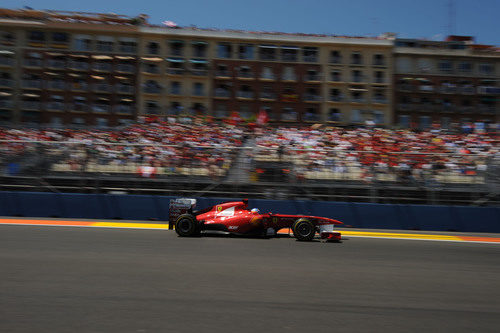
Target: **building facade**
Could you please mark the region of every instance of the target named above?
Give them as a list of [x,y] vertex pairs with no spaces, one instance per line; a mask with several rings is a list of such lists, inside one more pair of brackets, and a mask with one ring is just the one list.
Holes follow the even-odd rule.
[[451,36],[445,41],[430,41],[410,39],[396,39],[394,51],[395,70],[394,75],[394,123],[402,127],[428,128],[433,123],[438,123],[445,127],[455,124],[474,122],[486,124],[499,122],[500,109],[500,52],[494,47],[474,44],[471,37]]

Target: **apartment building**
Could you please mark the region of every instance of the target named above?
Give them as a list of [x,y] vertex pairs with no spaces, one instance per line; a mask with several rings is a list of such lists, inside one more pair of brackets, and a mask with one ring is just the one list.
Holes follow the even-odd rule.
[[434,123],[439,123],[446,128],[453,123],[475,122],[485,124],[499,122],[500,106],[500,53],[496,47],[475,44],[472,37],[456,36],[451,36],[445,41],[431,41],[411,39],[395,39],[394,58],[395,65],[394,78],[394,123],[402,127],[415,127],[423,129],[427,128]]
[[130,17],[113,14],[0,9],[0,121],[10,123],[112,125],[127,123],[142,115],[210,115],[216,118],[224,118],[236,111],[244,119],[253,119],[260,110],[267,110],[270,120],[279,123],[305,123],[326,122],[344,124],[358,124],[371,120],[382,125],[390,125],[392,121],[392,38],[334,37],[330,36],[213,30],[151,26],[147,23],[145,15]]

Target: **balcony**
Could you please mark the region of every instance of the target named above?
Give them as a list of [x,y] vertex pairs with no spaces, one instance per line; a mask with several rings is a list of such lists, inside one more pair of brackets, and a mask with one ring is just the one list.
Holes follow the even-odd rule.
[[424,104],[412,105],[412,109],[417,111],[424,112],[431,112],[438,111],[441,109],[441,105],[440,107],[435,107],[437,106],[429,103],[422,103]]
[[42,81],[40,80],[31,80],[27,79],[29,80],[23,80],[22,83],[22,88],[31,89],[41,89],[42,87]]
[[318,59],[317,55],[305,55],[307,56],[303,56],[303,61],[306,62],[317,62],[318,60]]
[[363,81],[363,77],[361,76],[355,76],[351,77],[351,82],[358,83],[364,82]]
[[276,79],[276,76],[273,74],[262,74],[260,78],[260,80],[267,80],[272,81]]
[[397,87],[398,91],[407,92],[413,92],[415,90],[414,86],[413,86],[409,84],[398,84]]
[[373,66],[386,66],[385,61],[381,60],[374,60],[373,62]]
[[134,86],[130,85],[127,85],[119,84],[115,86],[116,92],[122,94],[133,94],[135,90]]
[[476,108],[472,106],[462,106],[458,108],[458,111],[462,113],[472,113],[474,112]]
[[110,63],[94,63],[92,67],[93,67],[93,70],[98,71],[107,72],[111,72],[112,70],[112,64]]
[[88,70],[90,66],[89,63],[85,62],[75,61],[71,61],[69,65],[70,69],[75,70]]
[[204,69],[193,69],[190,71],[191,75],[196,76],[207,76],[208,74],[208,70]]
[[156,115],[160,114],[161,110],[161,108],[157,106],[153,107],[149,106],[147,108],[146,106],[145,113],[148,114],[152,115]]
[[14,59],[13,59],[9,57],[0,57],[0,66],[5,66],[10,67],[14,65]]
[[0,109],[9,109],[13,108],[13,106],[14,104],[12,100],[0,100]]
[[454,94],[458,92],[457,86],[453,85],[446,85],[448,86],[443,86],[439,87],[439,92],[445,94]]
[[134,108],[133,106],[129,105],[118,105],[114,107],[114,112],[117,113],[122,114],[126,114],[130,115],[133,114]]
[[476,93],[476,89],[472,86],[461,86],[463,87],[459,87],[459,91],[461,94],[472,95]]
[[373,103],[380,104],[387,104],[388,102],[389,101],[385,98],[381,97],[374,97],[372,100]]
[[397,109],[401,111],[410,111],[414,109],[414,105],[406,103],[400,103],[397,105]]
[[54,111],[64,111],[66,108],[66,104],[62,102],[51,102],[47,103],[47,110]]
[[181,89],[179,88],[172,88],[171,90],[170,88],[170,93],[171,95],[175,95],[177,96],[182,95]]
[[298,58],[298,56],[297,55],[287,54],[283,54],[281,58],[283,60],[281,61],[288,62],[297,62]]
[[260,54],[259,59],[259,60],[266,61],[273,61],[277,59],[276,55],[266,54]]
[[239,71],[237,74],[237,78],[240,79],[251,79],[255,78],[255,74],[251,72],[245,72]]
[[254,97],[254,93],[250,91],[238,91],[237,94],[237,98],[246,99],[253,99]]
[[480,113],[483,114],[493,115],[497,113],[496,110],[495,106],[483,105],[479,105],[478,110],[479,108]]
[[272,100],[276,100],[277,96],[275,93],[267,92],[264,92],[260,93],[260,99]]
[[350,65],[357,66],[361,66],[363,65],[363,61],[359,59],[353,59],[350,64]]
[[146,86],[145,88],[144,86],[143,92],[147,94],[160,94],[162,92],[162,88],[161,87],[151,86]]
[[341,64],[342,62],[341,57],[330,57],[329,62],[329,63],[334,64]]
[[142,69],[142,73],[154,75],[160,74],[160,70],[159,67],[152,67],[148,66]]
[[309,82],[313,81],[311,82],[321,81],[321,75],[317,74],[310,74],[305,76],[305,81],[309,81]]
[[41,103],[38,101],[22,101],[22,109],[25,110],[40,110],[41,108]]
[[117,72],[128,73],[134,73],[135,71],[135,66],[134,66],[130,64],[117,64],[116,66],[116,70]]
[[216,70],[215,76],[218,77],[229,77],[231,76],[229,71],[225,70],[218,70],[217,72]]
[[384,78],[374,78],[374,79],[373,83],[378,84],[383,84],[387,83],[387,80]]
[[304,96],[304,100],[307,102],[321,102],[322,100],[321,96],[313,94],[305,94]]
[[282,78],[283,81],[297,81],[297,76],[295,75],[283,75]]
[[43,63],[44,62],[40,59],[33,59],[29,58],[31,59],[24,59],[24,66],[27,67],[42,67]]
[[136,46],[128,45],[121,45],[119,49],[120,49],[120,52],[125,53],[136,53],[137,49],[137,47]]
[[66,61],[62,60],[49,60],[48,63],[48,67],[52,69],[64,69],[66,66]]
[[368,101],[364,98],[351,98],[351,103],[365,103]]
[[110,113],[111,109],[110,105],[104,104],[94,104],[92,107],[92,111],[95,113]]
[[73,91],[87,91],[88,87],[88,84],[85,82],[74,82],[70,83],[70,90]]
[[490,86],[478,86],[477,89],[478,94],[487,95],[500,95],[500,87]]
[[7,87],[11,88],[14,87],[14,80],[10,79],[6,79],[0,78],[0,87]]
[[65,82],[63,81],[49,81],[48,84],[48,89],[53,90],[65,90],[67,87]]
[[107,84],[94,84],[93,86],[93,90],[94,92],[105,93],[111,93],[112,91],[113,90],[111,85]]
[[329,99],[330,102],[342,102],[344,101],[344,97],[340,96],[330,96]]
[[71,105],[71,111],[76,112],[81,112],[85,113],[89,111],[89,106],[80,102],[77,102]]
[[418,92],[430,93],[434,92],[434,86],[432,85],[422,85],[418,86]]
[[231,95],[230,91],[222,89],[216,89],[215,92],[215,97],[220,98],[229,98]]
[[168,69],[167,70],[167,74],[172,75],[180,75],[184,74],[185,70],[184,69],[170,68]]

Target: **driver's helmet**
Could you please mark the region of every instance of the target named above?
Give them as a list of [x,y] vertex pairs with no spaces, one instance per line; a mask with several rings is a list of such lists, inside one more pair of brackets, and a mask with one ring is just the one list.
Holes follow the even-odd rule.
[[251,208],[251,212],[254,214],[259,214],[260,212],[261,211],[257,208],[253,208],[252,210]]

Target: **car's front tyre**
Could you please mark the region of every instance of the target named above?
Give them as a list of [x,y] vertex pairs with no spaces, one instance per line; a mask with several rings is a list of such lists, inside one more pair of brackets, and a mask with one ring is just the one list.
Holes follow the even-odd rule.
[[302,218],[293,223],[292,230],[295,237],[298,241],[311,241],[314,237],[316,233],[316,227],[308,219]]

